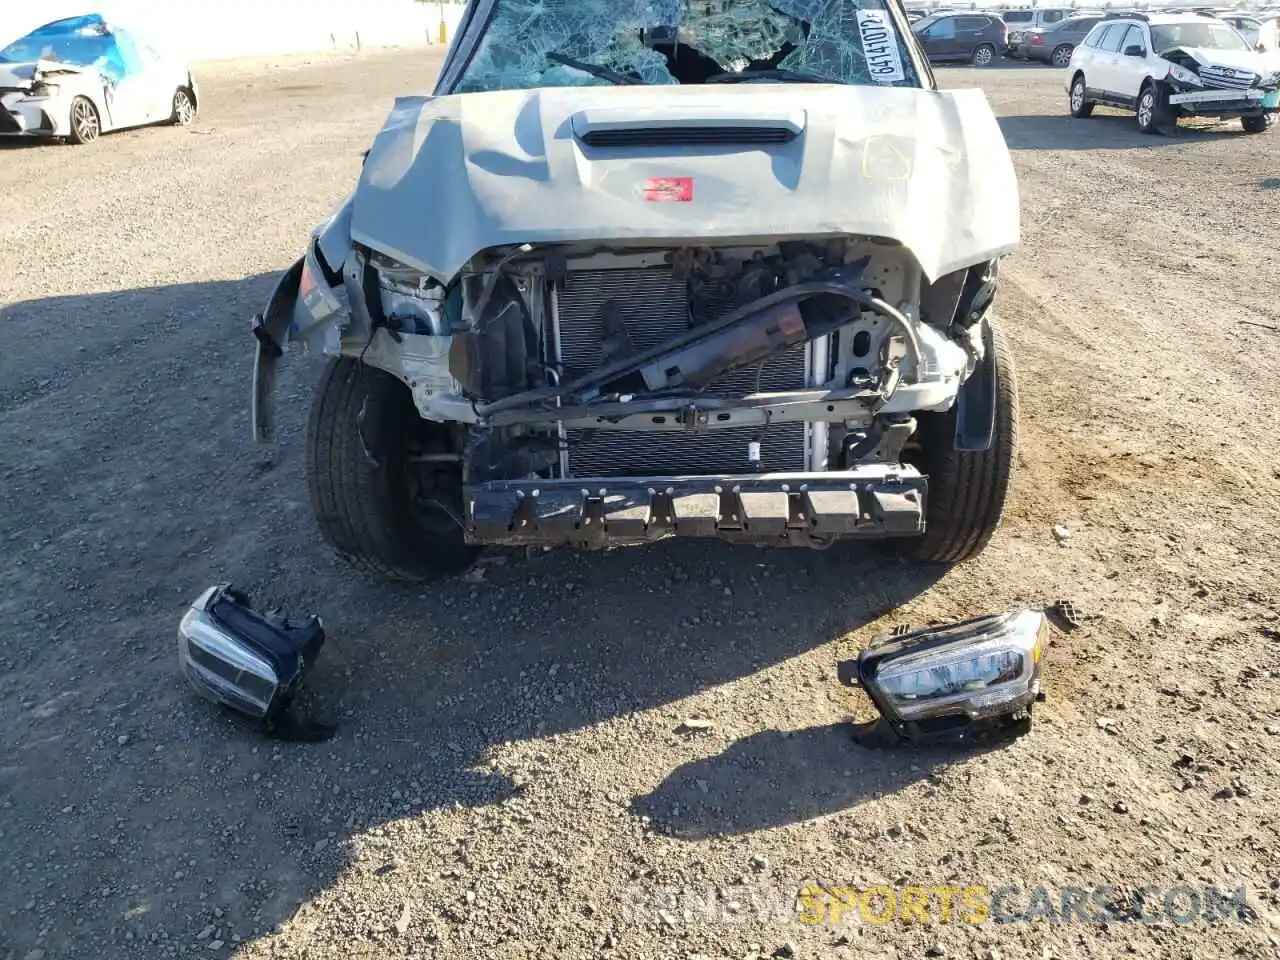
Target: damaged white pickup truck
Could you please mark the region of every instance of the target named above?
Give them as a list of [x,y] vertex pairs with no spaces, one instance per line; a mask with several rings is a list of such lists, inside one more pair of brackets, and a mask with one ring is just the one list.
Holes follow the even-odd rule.
[[999,261],[1019,243],[1018,190],[1007,145],[981,90],[940,91],[896,1],[864,0],[472,0],[431,95],[400,98],[369,152],[357,187],[286,274],[253,325],[257,341],[252,412],[256,440],[269,441],[276,362],[292,344],[331,356],[313,402],[307,439],[310,497],[324,538],[355,565],[393,578],[422,579],[458,570],[482,543],[607,547],[681,536],[821,548],[845,538],[897,538],[922,561],[957,562],[981,550],[999,522],[1015,460],[1016,392],[1010,354],[991,314]]

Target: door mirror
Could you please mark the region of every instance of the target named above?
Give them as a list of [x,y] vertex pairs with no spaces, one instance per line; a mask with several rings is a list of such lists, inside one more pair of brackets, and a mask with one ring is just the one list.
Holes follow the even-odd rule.
[[1145,49],[1140,45],[1129,45],[1123,50],[1123,55],[1129,57],[1144,57],[1146,53]]

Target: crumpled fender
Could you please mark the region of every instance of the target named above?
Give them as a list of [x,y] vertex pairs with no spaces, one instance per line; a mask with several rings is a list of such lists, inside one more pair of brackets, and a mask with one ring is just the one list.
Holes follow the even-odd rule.
[[252,435],[256,443],[268,443],[274,436],[273,397],[278,361],[298,332],[300,315],[304,320],[314,298],[324,295],[318,288],[323,282],[334,288],[342,283],[341,269],[351,249],[351,199],[349,196],[333,215],[314,231],[307,252],[283,273],[263,310],[253,317],[252,328],[256,341],[251,400]]
[[314,243],[322,258],[321,266],[326,268],[326,275],[332,286],[341,282],[341,268],[351,250],[352,242],[351,230],[353,201],[354,194],[348,196],[335,213],[314,232]]

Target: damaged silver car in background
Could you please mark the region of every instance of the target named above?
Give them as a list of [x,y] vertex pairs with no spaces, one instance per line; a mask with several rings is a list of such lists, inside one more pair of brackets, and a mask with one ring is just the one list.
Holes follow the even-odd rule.
[[918,560],[954,563],[981,551],[999,522],[1015,460],[1016,391],[1009,351],[991,312],[1000,260],[1019,243],[1018,189],[1008,149],[982,91],[939,91],[897,2],[859,0],[472,0],[431,95],[400,98],[369,152],[354,193],[316,233],[255,319],[254,437],[272,438],[271,398],[278,359],[292,346],[331,356],[313,401],[307,437],[310,496],[323,537],[356,566],[396,579],[423,579],[461,569],[483,543],[608,547],[680,536],[820,548],[848,538],[896,538]]

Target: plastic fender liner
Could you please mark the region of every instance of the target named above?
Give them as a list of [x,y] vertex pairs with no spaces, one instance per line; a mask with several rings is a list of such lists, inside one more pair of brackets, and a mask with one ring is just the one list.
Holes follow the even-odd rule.
[[981,452],[989,449],[993,441],[997,412],[998,367],[991,325],[983,320],[983,357],[970,376],[961,386],[956,399],[956,426],[954,444],[956,450],[964,452]]
[[252,329],[256,340],[251,405],[251,417],[254,442],[267,443],[273,438],[272,396],[275,384],[277,363],[283,354],[300,286],[304,258],[299,258],[280,278],[263,312],[256,314],[252,321]]

